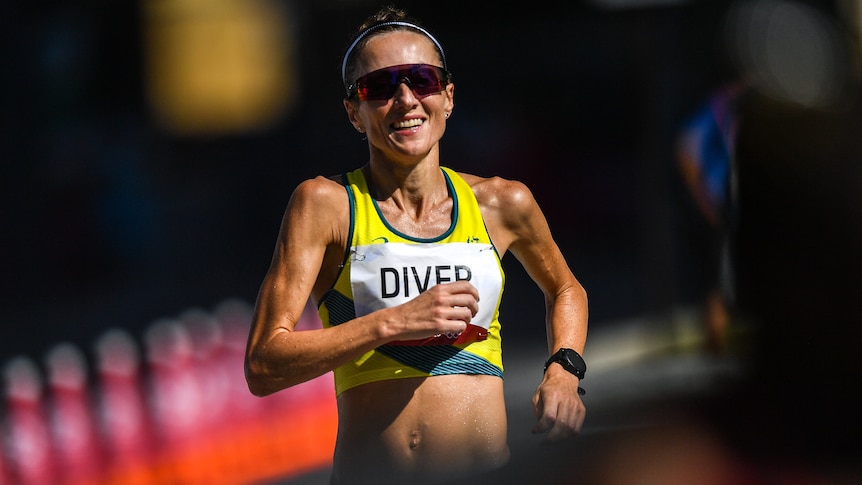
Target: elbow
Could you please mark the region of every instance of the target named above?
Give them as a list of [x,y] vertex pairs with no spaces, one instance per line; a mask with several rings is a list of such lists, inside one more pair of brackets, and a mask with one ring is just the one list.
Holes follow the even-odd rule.
[[587,306],[588,302],[588,297],[586,289],[576,277],[572,274],[569,281],[561,287],[560,296],[564,295],[581,305]]
[[546,304],[549,308],[560,305],[575,309],[579,313],[586,315],[589,311],[588,295],[586,290],[576,279],[572,283],[561,288],[556,293],[546,294]]
[[297,372],[296,359],[288,355],[276,345],[269,341],[264,343],[252,342],[247,346],[244,362],[244,372],[249,392],[258,397],[263,397],[277,392],[302,382]]
[[262,382],[258,379],[250,378],[247,375],[247,380],[248,388],[251,394],[257,397],[264,397],[269,395],[275,392],[272,390]]
[[259,360],[250,357],[246,359],[244,370],[247,385],[251,394],[257,397],[264,397],[278,391],[272,384],[272,377],[266,372],[265,367]]
[[579,282],[576,288],[576,292],[578,304],[586,319],[589,314],[589,304],[588,295],[586,290]]
[[588,295],[586,289],[579,283],[578,282],[577,289],[576,287],[577,291],[578,298],[582,303],[584,307],[588,307]]
[[588,304],[588,297],[587,292],[583,285],[578,280],[574,279],[570,283],[563,286],[555,293],[554,299],[558,301],[563,300],[568,300],[580,306],[586,307]]

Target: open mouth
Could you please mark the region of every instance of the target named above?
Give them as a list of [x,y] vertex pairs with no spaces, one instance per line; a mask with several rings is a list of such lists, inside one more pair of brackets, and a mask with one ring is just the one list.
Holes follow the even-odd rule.
[[418,118],[414,118],[416,119],[405,120],[393,123],[392,127],[397,130],[408,129],[417,127],[423,124],[425,120]]

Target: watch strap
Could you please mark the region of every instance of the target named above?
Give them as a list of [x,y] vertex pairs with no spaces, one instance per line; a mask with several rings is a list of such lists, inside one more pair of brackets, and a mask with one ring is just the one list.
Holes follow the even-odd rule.
[[[547,359],[544,366],[545,373],[548,367],[555,362],[560,364],[563,368],[577,377],[581,380],[584,379],[586,371],[586,363],[580,354],[573,349],[565,348],[561,348]],[[583,395],[585,392],[584,388],[578,387],[578,394]]]

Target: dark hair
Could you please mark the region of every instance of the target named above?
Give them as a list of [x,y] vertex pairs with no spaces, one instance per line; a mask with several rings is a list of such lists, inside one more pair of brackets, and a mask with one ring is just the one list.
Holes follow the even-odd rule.
[[403,10],[390,5],[382,8],[370,16],[357,28],[345,53],[342,65],[342,79],[346,90],[356,76],[357,60],[359,54],[370,39],[375,35],[382,33],[407,30],[421,33],[430,39],[434,44],[443,67],[447,68],[444,54],[441,46],[434,36],[423,27],[419,21],[411,17]]

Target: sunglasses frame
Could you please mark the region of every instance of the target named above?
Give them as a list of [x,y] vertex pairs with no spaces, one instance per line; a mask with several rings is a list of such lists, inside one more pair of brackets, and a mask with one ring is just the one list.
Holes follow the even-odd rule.
[[[447,85],[451,83],[452,74],[443,67],[428,64],[402,64],[375,70],[357,78],[355,82],[348,86],[348,99],[358,98],[361,102],[374,100],[379,101],[390,99],[395,93],[402,82],[406,82],[409,88],[418,96],[425,96],[443,91]],[[380,94],[369,96],[361,96],[359,92],[364,86],[369,77],[379,76],[383,72],[388,73],[390,82],[385,93],[381,90]],[[417,89],[411,77],[421,69],[425,70],[429,69],[436,72],[437,85],[432,87],[425,87]]]

